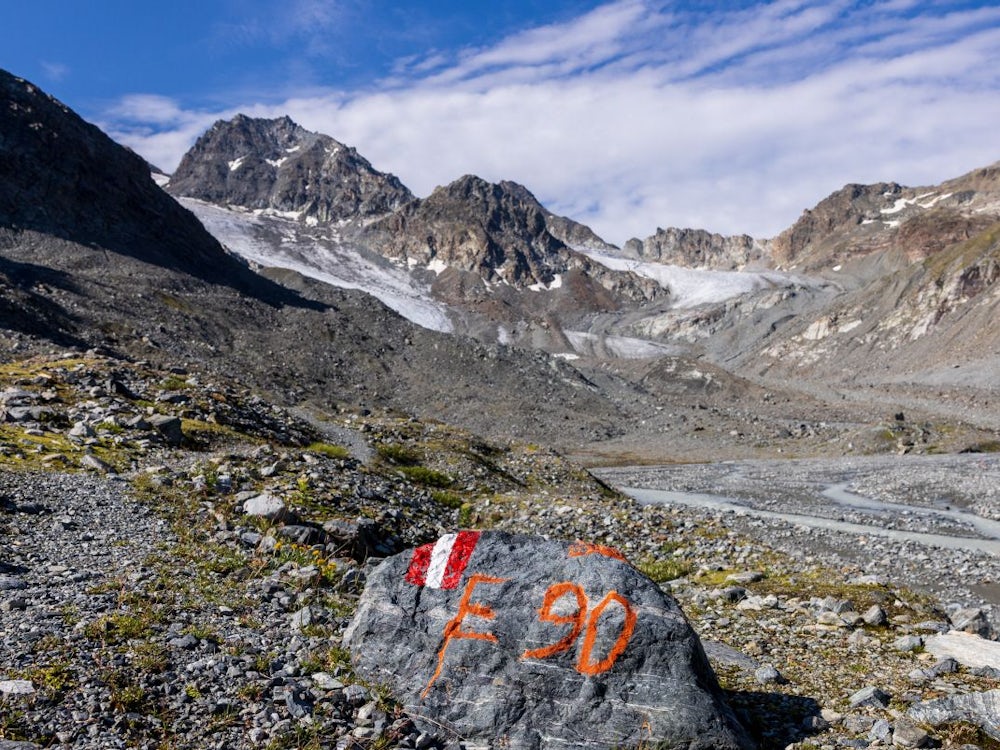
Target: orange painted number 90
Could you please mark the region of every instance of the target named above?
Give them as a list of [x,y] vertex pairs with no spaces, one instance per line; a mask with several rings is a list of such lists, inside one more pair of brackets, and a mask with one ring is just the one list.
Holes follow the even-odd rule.
[[[633,634],[637,619],[637,614],[628,600],[615,591],[609,592],[588,615],[589,603],[584,591],[579,585],[569,582],[561,582],[551,585],[546,591],[542,605],[539,609],[539,620],[557,625],[572,625],[568,633],[558,641],[548,646],[525,651],[521,658],[543,659],[568,650],[584,631],[584,639],[576,665],[577,671],[585,675],[596,675],[609,670],[627,646]],[[600,619],[605,610],[614,601],[624,610],[624,622],[621,632],[611,649],[603,659],[595,660],[593,655]],[[576,607],[572,614],[560,615],[552,611],[557,601],[570,594],[576,599]]]

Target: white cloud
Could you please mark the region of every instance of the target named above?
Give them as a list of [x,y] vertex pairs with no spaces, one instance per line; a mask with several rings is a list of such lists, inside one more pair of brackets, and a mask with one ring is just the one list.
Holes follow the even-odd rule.
[[143,94],[126,96],[106,111],[98,123],[111,137],[132,148],[154,166],[169,172],[175,168],[181,157],[201,134],[217,119],[233,116],[236,112],[210,113],[185,110],[174,100],[163,96]]
[[664,10],[649,0],[620,0],[565,23],[525,31],[487,48],[434,52],[420,59],[401,60],[392,77],[366,92],[313,91],[275,103],[245,102],[224,112],[191,112],[157,97],[129,98],[107,117],[116,136],[165,168],[174,168],[184,149],[215,119],[239,111],[261,116],[288,114],[305,126],[354,145],[380,169],[394,172],[419,195],[466,173],[523,182],[551,209],[589,224],[614,243],[672,225],[769,236],[788,226],[800,212],[845,183],[896,180],[909,184],[930,184],[1000,159],[995,124],[1000,118],[1000,9],[956,10],[953,3],[877,2],[859,9],[853,3],[783,0],[732,12],[689,14]]

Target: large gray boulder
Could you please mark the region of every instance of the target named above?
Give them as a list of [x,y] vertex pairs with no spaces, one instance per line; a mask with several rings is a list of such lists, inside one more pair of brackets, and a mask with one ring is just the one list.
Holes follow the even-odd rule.
[[676,602],[613,550],[579,542],[571,544],[500,532],[460,532],[385,560],[370,576],[355,617],[344,637],[358,673],[370,681],[388,684],[420,728],[440,735],[444,730],[462,738],[468,748],[601,748],[643,746],[713,750],[748,748],[754,746],[727,705],[699,641]]
[[917,703],[909,709],[908,715],[911,719],[936,726],[956,722],[967,722],[979,727],[992,738],[1000,741],[1000,690],[992,690],[980,693],[950,696]]

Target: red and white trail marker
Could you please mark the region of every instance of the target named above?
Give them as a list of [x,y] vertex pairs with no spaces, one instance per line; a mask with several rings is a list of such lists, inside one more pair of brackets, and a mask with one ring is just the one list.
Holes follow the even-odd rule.
[[444,535],[434,543],[423,545],[415,549],[405,579],[409,583],[430,588],[453,589],[457,587],[468,564],[480,536],[479,531],[463,531]]

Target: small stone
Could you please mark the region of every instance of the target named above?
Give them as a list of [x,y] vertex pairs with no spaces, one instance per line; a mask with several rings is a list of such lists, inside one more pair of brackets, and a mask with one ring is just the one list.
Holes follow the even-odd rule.
[[856,708],[864,706],[869,706],[881,708],[885,708],[888,704],[891,696],[887,693],[879,688],[874,686],[868,686],[851,695],[848,700],[849,704],[852,708]]
[[344,690],[344,696],[346,701],[353,706],[358,707],[367,702],[370,698],[370,694],[368,690],[360,685],[353,684],[347,686]]
[[763,684],[776,684],[784,682],[783,677],[773,665],[767,664],[755,669],[754,676],[758,683]]
[[914,722],[904,717],[900,717],[896,722],[892,736],[892,743],[897,746],[907,748],[917,748],[924,747],[929,741],[929,735]]
[[947,657],[936,662],[929,670],[935,677],[940,675],[953,673],[958,671],[959,665],[957,661],[953,658]]
[[355,716],[357,722],[366,724],[370,722],[378,706],[377,701],[370,701],[359,708]]
[[847,627],[851,624],[839,614],[829,610],[824,610],[817,613],[816,618],[817,624],[822,625],[842,628]]
[[105,462],[92,454],[86,454],[81,458],[80,462],[83,467],[92,469],[103,474],[114,473],[113,468]]
[[168,641],[168,645],[173,648],[189,650],[196,648],[199,642],[195,635],[187,634],[178,638],[174,638]]
[[240,540],[245,546],[254,547],[258,546],[263,538],[263,535],[257,532],[250,531],[246,531],[240,534]]
[[967,632],[987,638],[991,635],[991,627],[984,611],[979,608],[967,608],[956,611],[950,618],[952,629],[958,631]]
[[877,719],[868,732],[868,739],[875,741],[884,741],[888,739],[892,732],[892,728],[888,721],[884,719]]
[[180,446],[184,439],[181,420],[177,417],[159,414],[155,414],[150,416],[148,421],[157,432],[159,432],[166,442],[170,445],[174,447]]
[[244,502],[243,509],[246,514],[250,516],[261,517],[271,521],[279,521],[284,519],[288,514],[287,509],[283,501],[279,498],[269,493],[263,493],[249,499]]
[[293,632],[299,633],[313,622],[314,617],[312,609],[307,606],[300,609],[291,615],[290,622],[290,627]]
[[71,438],[87,438],[95,436],[92,428],[83,421],[77,421],[66,434]]
[[32,682],[28,680],[0,680],[0,693],[7,695],[29,695],[35,693],[35,689]]
[[831,726],[821,715],[811,715],[804,718],[802,724],[803,728],[812,733],[823,731]]
[[894,650],[902,652],[913,652],[923,647],[924,642],[922,637],[914,635],[906,635],[895,640],[891,645]]
[[871,729],[875,722],[874,717],[857,714],[853,714],[846,716],[843,720],[844,728],[849,732],[857,734],[866,733]]
[[837,599],[831,596],[828,596],[818,602],[819,608],[821,609],[839,614],[854,610],[853,604],[848,600],[843,600]]
[[844,718],[842,714],[830,708],[822,708],[820,715],[829,725],[839,724]]
[[732,603],[740,602],[747,597],[747,590],[741,586],[731,586],[721,589],[714,589],[708,593],[712,599],[720,600]]
[[285,697],[285,701],[291,715],[296,719],[301,719],[312,714],[312,706],[292,692],[288,692]]
[[344,688],[344,684],[326,672],[320,672],[310,675],[317,687],[323,690],[338,690]]
[[933,678],[933,674],[928,670],[921,669],[917,668],[910,671],[907,675],[907,677],[912,684],[919,685]]
[[886,625],[888,621],[888,616],[884,609],[878,605],[873,605],[865,611],[862,616],[865,623],[870,626],[877,627]]

